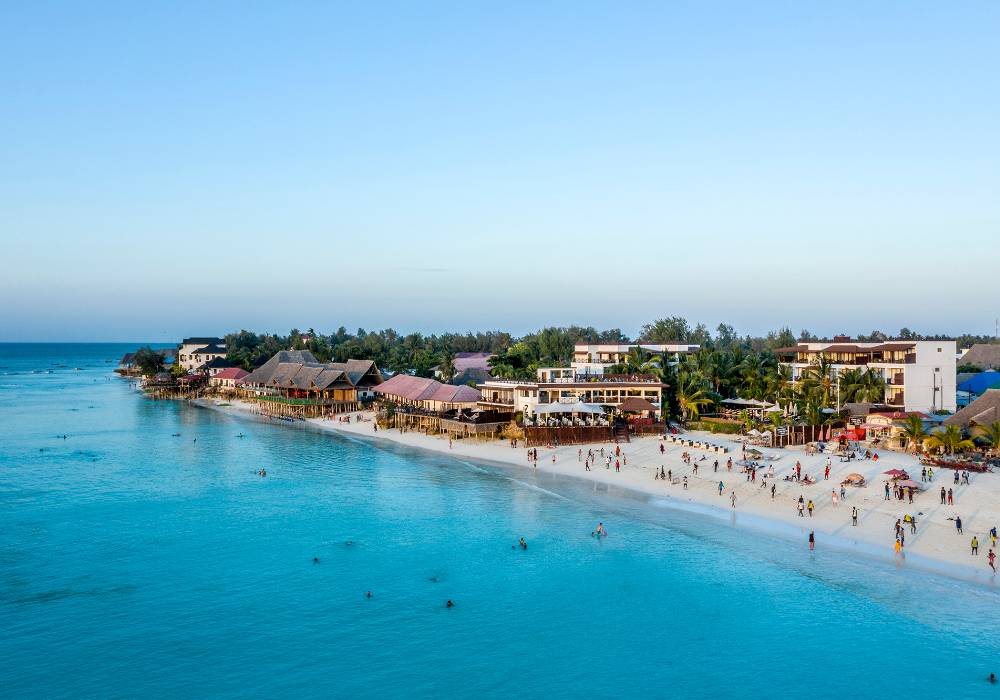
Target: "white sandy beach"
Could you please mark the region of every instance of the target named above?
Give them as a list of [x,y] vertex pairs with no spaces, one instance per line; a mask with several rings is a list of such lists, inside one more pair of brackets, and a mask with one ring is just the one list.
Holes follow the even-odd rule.
[[[611,442],[581,447],[585,458],[589,448],[599,455],[589,472],[577,455],[581,446],[539,447],[537,469],[602,482],[676,501],[679,507],[706,507],[733,519],[734,524],[753,529],[756,523],[768,522],[772,531],[800,540],[805,551],[809,530],[815,530],[817,547],[833,546],[896,562],[900,566],[928,569],[959,578],[991,583],[994,577],[986,561],[990,545],[989,529],[1000,522],[1000,474],[972,474],[970,485],[953,485],[953,470],[935,470],[934,481],[913,502],[884,499],[884,471],[894,468],[904,469],[919,482],[921,465],[913,456],[897,452],[879,452],[879,461],[856,460],[846,463],[833,456],[829,481],[822,478],[828,455],[806,453],[803,448],[763,449],[764,455],[780,457],[764,464],[774,464],[776,493],[772,500],[769,479],[765,489],[761,484],[767,468],[758,471],[756,483],[750,483],[735,464],[741,457],[741,444],[720,435],[690,433],[692,437],[731,448],[727,455],[672,444],[655,437],[642,437],[620,446],[626,460],[620,472],[607,468],[598,453],[602,447],[611,455],[616,447]],[[350,424],[328,419],[312,419],[307,422],[321,429],[342,432],[465,458],[531,468],[525,447],[511,448],[507,441],[449,440],[445,437],[394,430],[374,430],[370,412],[361,423],[353,413]],[[861,473],[868,481],[868,487],[847,487],[846,498],[835,507],[830,494],[849,473]],[[906,524],[903,557],[894,554],[894,525],[907,513],[917,519],[916,535]],[[819,479],[811,486],[783,480],[794,468],[800,460],[803,473]],[[203,405],[249,414],[251,406],[234,400],[220,407],[217,401],[198,401]],[[653,479],[660,467],[673,472],[675,481],[688,476],[688,490],[679,483]],[[814,503],[814,516],[798,517],[797,502],[800,495]],[[940,505],[940,486],[954,490],[954,506]],[[970,555],[970,540],[974,534],[979,540],[979,556]],[[851,526],[851,506],[859,508],[858,526]],[[962,517],[964,534],[957,533],[953,517]],[[685,450],[693,456],[691,467],[681,460]],[[730,455],[735,465],[730,473],[725,468]],[[713,461],[719,459],[719,473],[713,473]],[[735,510],[730,504],[733,491],[737,498]],[[725,485],[720,497],[719,480]]]

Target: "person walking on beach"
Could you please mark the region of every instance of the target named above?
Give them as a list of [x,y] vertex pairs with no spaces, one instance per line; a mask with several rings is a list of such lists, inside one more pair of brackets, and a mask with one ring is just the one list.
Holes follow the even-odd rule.
[[895,541],[894,550],[896,555],[901,555],[902,545],[900,539],[897,537]]
[[810,551],[814,551],[815,542],[815,538],[814,531],[811,530],[808,537],[809,547]]
[[947,492],[947,503],[948,505],[952,505],[954,504],[953,499],[953,492],[951,488],[949,488]]
[[831,501],[832,505],[834,508],[838,507],[838,498],[837,494],[835,490],[834,489],[831,493]]
[[830,471],[830,466],[831,465],[827,464],[824,471],[824,480],[828,480],[829,479]]
[[992,548],[988,551],[988,564],[995,574],[996,572],[995,560],[996,556]]
[[942,504],[946,504],[946,491],[944,486],[942,486],[940,490],[940,503]]
[[685,475],[683,478],[683,489],[686,490],[688,489],[688,477]]
[[732,466],[733,464],[732,459],[731,457],[727,459],[727,471],[731,472],[732,470]]
[[717,459],[714,461],[713,470],[713,471],[717,473],[718,471],[719,463]]
[[616,459],[615,462],[615,466],[616,472],[620,472],[620,461]]
[[718,489],[720,498],[723,493],[724,489],[724,484],[721,480],[718,484]]
[[970,542],[971,550],[971,555],[978,556],[978,545],[979,547],[978,539],[974,534]]
[[857,526],[858,516],[858,510],[856,506],[852,507],[852,515],[851,513],[852,521],[852,526]]
[[956,529],[958,534],[963,534],[962,522],[961,517],[956,515],[955,520]]
[[775,499],[776,485],[772,483],[770,491],[771,491],[771,497],[773,501]]
[[664,455],[665,449],[664,445],[662,442],[659,446],[659,450],[662,456],[663,453]]
[[926,482],[927,474],[927,470],[925,466],[921,471],[921,482]]
[[843,483],[842,485],[841,483],[840,490],[840,500],[846,500],[846,488]]
[[811,499],[808,502],[807,507],[809,514],[809,518],[813,517],[814,505]]
[[884,485],[884,500],[888,501],[889,499],[890,501],[890,486],[887,480]]
[[804,517],[804,505],[802,501],[800,500],[797,505],[797,510],[799,518],[800,517]]
[[997,529],[995,524],[990,530],[991,545],[996,548],[997,542]]
[[737,499],[735,491],[731,493],[731,506],[734,510],[736,506],[736,501]]

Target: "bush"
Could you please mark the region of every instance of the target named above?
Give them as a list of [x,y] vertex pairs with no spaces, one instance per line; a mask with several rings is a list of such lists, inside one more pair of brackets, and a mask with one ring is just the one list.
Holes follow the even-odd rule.
[[738,423],[728,422],[706,421],[691,421],[687,426],[692,430],[703,430],[718,434],[739,434],[742,429],[742,425]]

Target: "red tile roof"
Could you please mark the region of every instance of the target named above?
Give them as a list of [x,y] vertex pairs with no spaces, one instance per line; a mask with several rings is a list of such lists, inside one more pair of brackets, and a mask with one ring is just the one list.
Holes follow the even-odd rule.
[[231,367],[222,370],[215,375],[215,378],[222,379],[226,379],[239,380],[249,375],[249,372],[237,367]]

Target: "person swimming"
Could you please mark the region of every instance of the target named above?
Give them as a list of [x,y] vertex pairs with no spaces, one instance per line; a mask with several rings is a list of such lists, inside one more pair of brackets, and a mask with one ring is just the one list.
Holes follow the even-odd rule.
[[602,521],[591,535],[593,536],[602,537],[608,535],[607,531],[604,527]]
[[373,596],[372,590],[371,592],[370,590],[366,592],[365,596],[367,599],[371,599]]
[[518,544],[523,549],[521,550],[526,550],[527,548],[527,544],[524,538],[522,537],[521,537]]
[[318,563],[319,561],[318,557],[313,557],[313,563]]
[[447,608],[451,608],[455,607],[455,604],[451,599],[447,600],[446,605]]

